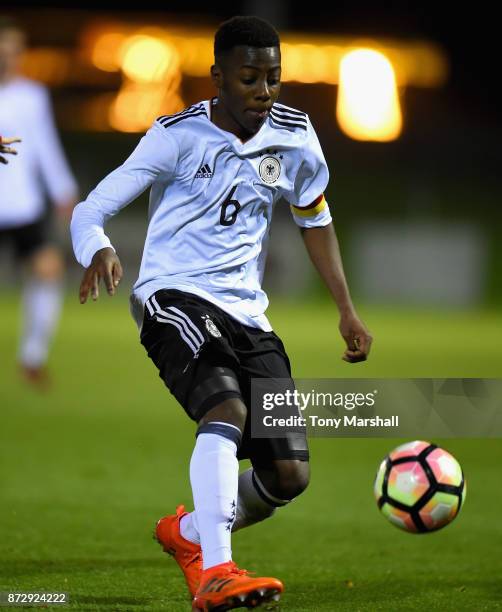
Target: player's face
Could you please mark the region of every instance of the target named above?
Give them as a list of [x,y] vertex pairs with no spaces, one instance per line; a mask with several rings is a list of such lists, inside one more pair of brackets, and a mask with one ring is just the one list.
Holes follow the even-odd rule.
[[6,29],[1,31],[0,32],[0,80],[4,80],[16,74],[20,61],[21,55],[24,50],[24,37],[23,33],[15,29]]
[[213,81],[218,89],[218,113],[225,113],[229,122],[236,125],[233,131],[239,136],[250,137],[256,133],[266,119],[272,106],[278,98],[280,89],[281,65],[280,51],[279,47],[272,47],[260,48],[245,46],[237,46],[232,49],[221,61],[212,68]]

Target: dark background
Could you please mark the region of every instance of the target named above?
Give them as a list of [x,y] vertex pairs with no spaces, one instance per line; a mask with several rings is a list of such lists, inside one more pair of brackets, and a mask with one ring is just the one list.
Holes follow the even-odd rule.
[[478,2],[463,8],[460,3],[444,2],[413,2],[391,1],[384,4],[375,2],[338,2],[334,5],[327,4],[316,10],[313,6],[298,2],[224,2],[220,1],[202,2],[154,2],[149,0],[126,7],[121,3],[106,1],[72,2],[70,7],[68,2],[19,0],[5,4],[2,10],[8,12],[31,8],[59,8],[67,12],[82,9],[90,13],[111,12],[124,15],[145,15],[152,13],[178,17],[187,16],[192,20],[207,22],[208,18],[215,23],[238,14],[259,14],[270,19],[279,30],[287,28],[297,31],[322,32],[326,33],[407,38],[424,38],[439,43],[446,50],[451,61],[451,72],[448,91],[459,96],[460,103],[473,110],[482,108],[496,116],[497,108],[495,96],[498,86],[496,59],[496,41],[500,34],[500,26],[492,4]]
[[[242,2],[153,2],[146,0],[126,9],[114,2],[75,2],[70,9],[66,2],[29,2],[21,0],[0,11],[15,15],[21,23],[32,24],[28,29],[31,45],[72,46],[84,21],[102,17],[154,23],[217,26],[222,21],[236,14],[255,14],[269,19],[281,33],[286,31],[427,41],[436,43],[446,55],[449,65],[449,78],[441,88],[431,89],[408,86],[401,94],[404,117],[404,131],[398,140],[388,143],[356,142],[342,132],[334,119],[336,87],[322,84],[305,85],[294,83],[283,83],[281,102],[308,112],[320,137],[332,176],[326,195],[336,211],[337,230],[345,242],[356,236],[360,222],[388,221],[411,222],[416,218],[426,218],[442,224],[467,223],[481,229],[486,250],[486,281],[482,299],[486,302],[501,301],[502,248],[500,242],[502,185],[500,145],[502,133],[499,108],[497,51],[498,23],[492,9],[486,3],[476,3],[462,9],[457,3],[347,2],[318,6],[312,4],[255,0]],[[73,132],[63,123],[63,139],[84,195],[108,172],[122,162],[139,138],[134,134]],[[214,94],[209,79],[184,78],[181,90],[187,105]],[[53,94],[57,116],[62,97],[80,93],[54,90]],[[347,266],[351,267],[351,254],[347,253]]]

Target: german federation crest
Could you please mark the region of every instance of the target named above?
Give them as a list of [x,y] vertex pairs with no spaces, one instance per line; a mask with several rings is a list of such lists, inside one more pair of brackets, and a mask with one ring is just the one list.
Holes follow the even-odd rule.
[[203,315],[202,318],[205,322],[206,328],[210,334],[214,337],[218,338],[221,337],[221,333],[215,324],[210,318],[209,315]]
[[261,178],[265,183],[270,184],[275,183],[279,179],[281,172],[281,166],[280,162],[276,157],[269,155],[263,159],[260,163],[259,168],[259,173]]

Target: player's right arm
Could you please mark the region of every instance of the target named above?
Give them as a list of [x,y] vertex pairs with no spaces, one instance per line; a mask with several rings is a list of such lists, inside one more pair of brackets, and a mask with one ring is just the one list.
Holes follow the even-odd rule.
[[101,181],[85,200],[75,207],[71,223],[71,231],[73,246],[76,258],[86,269],[80,287],[79,297],[81,303],[85,303],[90,292],[94,300],[99,297],[99,281],[103,280],[109,294],[113,295],[122,275],[122,267],[109,238],[104,231],[105,222],[135,199],[161,177],[166,178],[174,175],[180,151],[175,140],[160,123],[156,122],[141,140],[129,158],[118,168]]
[[93,300],[97,300],[99,296],[99,283],[102,279],[109,295],[114,295],[116,286],[118,286],[123,274],[121,263],[113,248],[107,247],[97,251],[94,255],[90,265],[85,271],[79,290],[79,297],[81,305],[85,303],[90,292]]

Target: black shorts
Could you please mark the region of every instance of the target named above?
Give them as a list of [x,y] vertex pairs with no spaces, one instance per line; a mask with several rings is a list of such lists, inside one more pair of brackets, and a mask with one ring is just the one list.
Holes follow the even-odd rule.
[[36,251],[50,243],[51,239],[50,233],[50,223],[48,218],[45,217],[30,224],[6,228],[0,227],[0,244],[5,241],[13,244],[15,255],[17,259],[23,260],[28,258]]
[[161,378],[192,420],[198,422],[211,406],[204,411],[204,407],[194,410],[189,403],[190,394],[207,376],[208,368],[221,367],[231,369],[239,382],[240,396],[248,409],[247,420],[238,454],[239,459],[250,458],[254,466],[268,466],[273,459],[293,459],[308,460],[309,454],[305,433],[296,433],[280,438],[252,438],[250,433],[251,378],[274,378],[289,379],[292,385],[290,363],[281,340],[273,331],[267,332],[241,324],[215,305],[195,295],[171,289],[159,290],[147,301],[141,334],[141,342],[158,369]]

